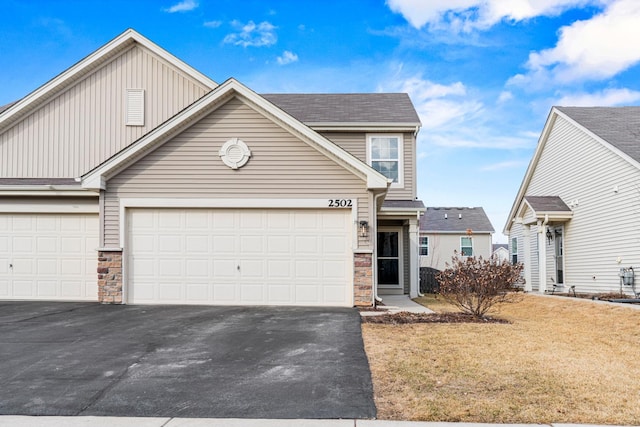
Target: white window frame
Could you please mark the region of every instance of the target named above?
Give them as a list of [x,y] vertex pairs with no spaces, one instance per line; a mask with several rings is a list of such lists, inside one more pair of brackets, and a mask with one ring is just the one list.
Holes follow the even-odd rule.
[[[372,138],[397,138],[398,142],[398,181],[391,184],[392,188],[404,188],[404,140],[402,134],[367,134],[366,138],[367,142],[366,153],[368,166],[372,166]],[[377,161],[387,161],[382,159],[374,159]],[[392,158],[388,161],[394,161]]]
[[[419,245],[420,253],[419,251],[420,256],[429,256],[429,236],[419,236]],[[421,250],[426,249],[426,254],[423,254]],[[423,239],[426,239],[426,244],[423,244]]]
[[[518,241],[517,237],[513,237],[512,239],[511,237],[510,256],[510,262],[513,264],[517,263],[518,261]],[[516,257],[515,259],[515,263],[514,262],[514,256]]]
[[[461,236],[460,239],[460,252],[461,256],[467,257],[471,256],[472,258],[474,255],[473,240],[472,236]],[[466,238],[470,239],[471,245],[471,251],[472,253],[470,255],[466,254],[464,254],[463,249],[463,244],[462,243],[463,239],[468,239]],[[466,248],[470,247],[468,246],[464,246]]]

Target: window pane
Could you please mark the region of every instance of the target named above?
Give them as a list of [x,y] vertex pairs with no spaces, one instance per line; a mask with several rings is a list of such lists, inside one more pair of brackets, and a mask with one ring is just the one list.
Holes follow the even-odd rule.
[[371,142],[371,159],[373,160],[382,158],[380,156],[380,139],[376,138],[373,138]]
[[398,151],[398,147],[399,143],[398,138],[371,138],[371,160],[399,160]]
[[372,167],[376,170],[381,173],[388,178],[392,179],[394,182],[398,182],[398,162],[388,161],[372,161]]
[[378,232],[378,242],[377,247],[378,253],[378,257],[398,257],[398,232]]

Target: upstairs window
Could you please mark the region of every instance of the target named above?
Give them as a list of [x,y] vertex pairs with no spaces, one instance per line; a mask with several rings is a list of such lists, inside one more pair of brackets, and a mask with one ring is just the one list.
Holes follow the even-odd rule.
[[368,135],[368,159],[370,166],[388,178],[393,180],[392,186],[403,186],[403,164],[402,160],[403,146],[403,140],[401,135]]
[[427,237],[420,237],[420,255],[424,256],[428,256],[429,254],[429,238]]
[[518,241],[515,237],[511,239],[511,260],[512,264],[516,264],[518,261]]
[[462,256],[473,256],[473,250],[472,237],[461,237],[460,240],[460,252]]

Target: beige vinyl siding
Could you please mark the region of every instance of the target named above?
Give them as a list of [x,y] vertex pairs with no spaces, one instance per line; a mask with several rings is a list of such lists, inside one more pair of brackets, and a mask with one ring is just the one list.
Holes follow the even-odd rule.
[[[640,210],[640,193],[638,189],[640,178],[638,169],[559,116],[552,129],[528,188],[527,195],[558,195],[567,203],[578,201],[577,206],[573,207],[573,217],[564,227],[565,286],[575,285],[578,292],[607,292],[619,289],[619,279],[617,275],[619,267],[640,266],[640,228],[637,223]],[[618,265],[616,260],[620,256],[622,264]],[[554,246],[547,246],[551,251]]]
[[[208,89],[184,75],[154,54],[137,44],[135,44],[109,62],[98,68],[0,134],[0,177],[79,177],[134,141],[205,94]],[[145,89],[145,126],[125,126],[125,92],[127,88]]]
[[[391,187],[388,192],[386,200],[414,200],[417,194],[416,183],[416,142],[412,133],[403,133],[403,153],[404,175],[404,184],[403,188]],[[322,135],[362,161],[367,163],[367,153],[366,155],[367,144],[366,133],[362,132],[321,132]],[[384,134],[384,131],[376,134]],[[392,135],[397,133],[388,132]]]
[[[420,266],[434,268],[440,270],[447,268],[446,263],[451,264],[452,258],[456,253],[460,255],[460,237],[467,237],[465,233],[457,234],[444,234],[422,233],[421,231],[420,236],[429,237],[429,255],[425,256],[420,256]],[[484,260],[491,257],[491,234],[473,234],[473,245],[474,257],[482,256]]]
[[[257,198],[292,199],[310,199],[349,198],[357,201],[359,220],[370,220],[369,197],[365,182],[236,98],[234,98],[177,136],[108,181],[105,199],[105,246],[119,246],[119,198],[159,198],[246,199]],[[245,166],[237,170],[233,170],[223,164],[218,154],[222,145],[231,138],[240,138],[247,144],[253,156]],[[361,238],[360,247],[368,247],[370,243],[368,238]]]

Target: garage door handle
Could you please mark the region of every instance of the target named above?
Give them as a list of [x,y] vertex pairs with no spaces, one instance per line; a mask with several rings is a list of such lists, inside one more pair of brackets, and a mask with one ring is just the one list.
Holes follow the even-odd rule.
[[9,264],[9,268],[13,268],[13,264]]
[[238,272],[240,270],[240,266],[238,264],[237,268]]

